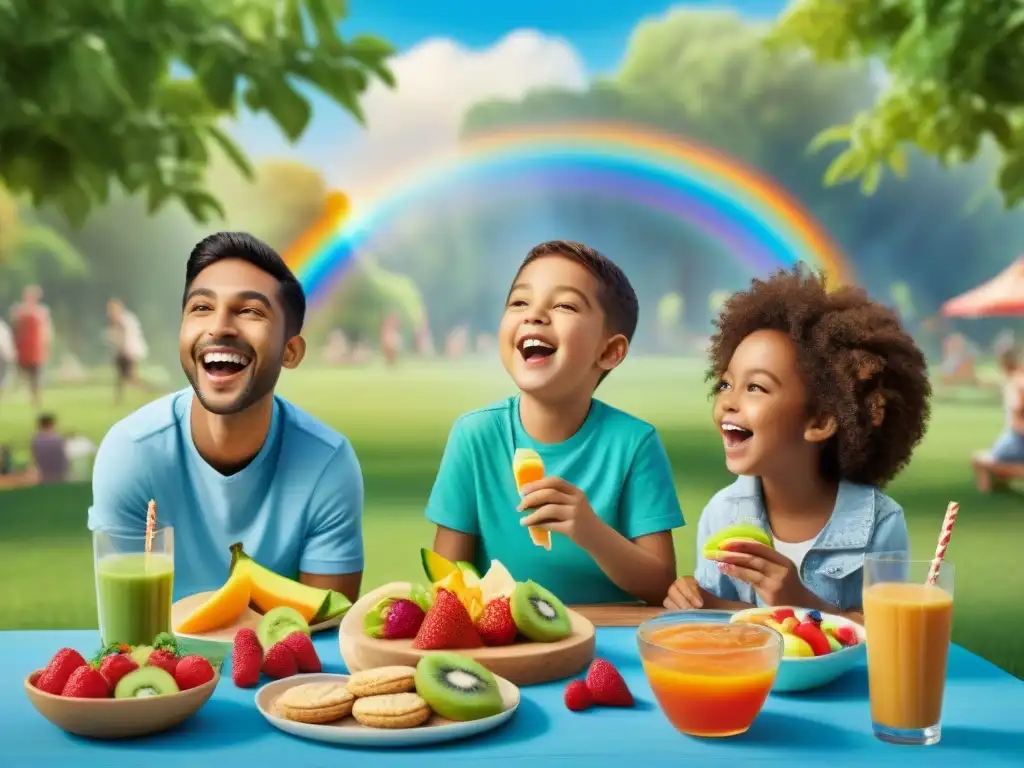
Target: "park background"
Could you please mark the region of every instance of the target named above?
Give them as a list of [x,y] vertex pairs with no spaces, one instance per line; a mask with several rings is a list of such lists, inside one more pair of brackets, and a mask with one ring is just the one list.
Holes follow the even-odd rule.
[[[641,301],[640,325],[630,358],[601,388],[600,397],[655,424],[668,448],[688,526],[677,533],[680,573],[692,572],[696,521],[707,498],[730,481],[712,424],[701,355],[718,305],[752,278],[801,258],[859,284],[899,311],[938,371],[943,337],[962,332],[976,351],[983,386],[937,387],[931,427],[908,469],[888,489],[906,510],[915,556],[930,558],[947,501],[959,500],[962,510],[948,556],[957,566],[955,641],[1023,678],[1020,545],[1024,538],[1021,498],[1013,493],[981,495],[974,488],[969,455],[994,441],[1003,419],[997,372],[984,361],[998,334],[1020,329],[1015,318],[945,319],[943,303],[1004,271],[1024,248],[1019,96],[983,80],[991,65],[953,76],[968,59],[1012,67],[1022,54],[1020,33],[1007,37],[1015,60],[983,26],[1010,23],[1000,12],[914,18],[916,4],[814,1],[785,3],[523,2],[497,8],[456,0],[351,0],[288,0],[273,14],[259,0],[195,5],[187,17],[149,8],[150,18],[93,17],[73,3],[60,29],[29,2],[0,11],[0,102],[22,106],[0,115],[0,311],[5,315],[25,284],[41,284],[57,330],[42,409],[57,414],[59,429],[99,442],[110,425],[155,396],[138,390],[114,404],[110,353],[104,342],[105,303],[116,296],[138,315],[151,349],[142,374],[162,392],[184,385],[176,350],[184,262],[193,244],[213,230],[246,229],[290,255],[316,299],[305,331],[311,352],[299,371],[284,374],[279,392],[350,437],[364,469],[367,585],[419,576],[417,550],[432,540],[422,512],[450,425],[457,415],[512,392],[491,345],[509,280],[529,246],[549,238],[579,239],[611,255],[630,275]],[[0,629],[95,627],[96,618],[86,517],[91,488],[84,482],[0,491]],[[38,415],[22,388],[0,394],[0,439],[22,460]],[[360,231],[296,246],[301,235],[323,223],[330,193],[345,193]],[[405,342],[395,365],[385,364],[377,342],[392,317]],[[198,42],[180,46],[159,29],[192,32]],[[417,329],[428,328],[433,356],[416,349]],[[210,30],[237,35],[230,53]],[[732,182],[708,157],[736,165]],[[498,134],[498,150],[472,150]],[[651,149],[653,131],[669,149]],[[42,43],[71,40],[66,51]]]

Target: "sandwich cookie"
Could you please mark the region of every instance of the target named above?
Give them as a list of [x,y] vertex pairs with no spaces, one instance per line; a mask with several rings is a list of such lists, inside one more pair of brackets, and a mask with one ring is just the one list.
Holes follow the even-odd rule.
[[370,696],[356,699],[352,709],[352,714],[356,721],[367,727],[389,729],[405,729],[420,726],[431,717],[432,712],[425,700],[415,693],[404,692],[402,693]]
[[355,698],[342,683],[328,682],[300,684],[287,690],[276,700],[276,709],[281,716],[288,720],[310,724],[324,724],[334,722],[348,716],[352,711]]
[[348,691],[356,697],[376,696],[411,692],[415,691],[415,668],[407,666],[386,666],[357,672],[350,677],[347,684]]

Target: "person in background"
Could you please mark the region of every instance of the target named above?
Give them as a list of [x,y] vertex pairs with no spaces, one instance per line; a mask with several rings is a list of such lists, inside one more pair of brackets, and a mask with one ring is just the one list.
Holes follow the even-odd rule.
[[143,389],[149,388],[140,378],[138,372],[138,364],[148,356],[148,349],[139,320],[133,313],[126,309],[123,303],[117,299],[111,299],[107,305],[107,339],[114,352],[115,378],[115,402],[119,405],[122,401],[125,387],[130,384]]
[[10,328],[2,318],[0,318],[0,394],[2,394],[7,377],[7,375],[15,361],[15,349],[13,335]]
[[32,438],[31,447],[32,459],[38,482],[42,484],[65,482],[68,477],[70,465],[65,448],[65,438],[56,430],[56,418],[50,414],[41,414],[38,420],[37,430]]
[[1003,394],[1006,424],[1004,430],[994,444],[990,452],[991,458],[995,461],[1003,463],[1024,463],[1024,374],[1019,365],[1016,349],[1012,346],[1003,346],[998,351],[998,362],[1004,377]]
[[39,407],[41,400],[41,378],[43,368],[48,360],[53,336],[52,322],[48,307],[41,302],[43,291],[38,285],[30,285],[23,290],[22,302],[12,307],[11,318],[16,354],[16,360],[21,378],[28,384],[33,405]]

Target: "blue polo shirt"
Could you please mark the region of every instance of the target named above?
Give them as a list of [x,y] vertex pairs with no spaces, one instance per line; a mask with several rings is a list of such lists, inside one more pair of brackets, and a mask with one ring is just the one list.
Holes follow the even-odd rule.
[[512,471],[512,459],[517,448],[532,448],[540,454],[548,476],[558,476],[584,492],[596,515],[629,540],[679,527],[684,524],[667,455],[654,426],[595,399],[581,429],[567,440],[556,444],[537,443],[526,434],[519,417],[519,395],[461,416],[453,425],[425,514],[432,523],[477,536],[476,564],[482,574],[494,558],[502,562],[517,581],[534,580],[568,603],[635,602],[635,598],[616,586],[587,552],[562,535],[553,534],[551,552],[533,544],[517,510],[520,499]]
[[362,534],[363,481],[356,455],[347,439],[282,398],[275,396],[270,431],[262,448],[250,464],[232,476],[221,475],[200,456],[193,441],[189,424],[194,392],[191,388],[157,399],[114,425],[103,439],[96,456],[93,473],[93,503],[88,512],[88,528],[144,533],[149,499],[155,499],[159,523],[174,526],[175,598],[220,587],[228,577],[231,544],[241,541],[247,554],[272,571],[295,579],[300,572],[335,575],[362,571],[364,562]]

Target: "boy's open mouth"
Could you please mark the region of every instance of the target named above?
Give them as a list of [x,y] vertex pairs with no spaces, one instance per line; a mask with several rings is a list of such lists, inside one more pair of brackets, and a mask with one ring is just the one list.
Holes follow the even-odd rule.
[[201,365],[208,376],[214,380],[221,381],[229,379],[245,370],[251,363],[250,358],[240,353],[232,351],[211,351],[201,354]]
[[732,422],[723,422],[721,426],[721,431],[723,435],[726,446],[730,448],[735,447],[745,442],[753,436],[753,432]]
[[519,340],[517,347],[525,361],[529,363],[538,364],[552,356],[556,351],[556,347],[548,341],[537,336],[526,336]]

